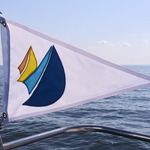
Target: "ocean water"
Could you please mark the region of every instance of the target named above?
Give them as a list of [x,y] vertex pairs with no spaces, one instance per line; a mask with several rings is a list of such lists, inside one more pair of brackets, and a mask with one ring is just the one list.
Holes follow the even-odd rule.
[[[150,135],[150,87],[144,88],[130,92],[107,98],[86,104],[71,108],[61,111],[40,116],[16,121],[12,122],[8,124],[4,125],[2,130],[0,130],[0,135],[4,143],[32,135],[55,129],[62,127],[78,125],[87,124],[92,124],[120,129]],[[104,133],[96,132],[79,132],[77,133],[70,133],[61,135],[27,145],[15,149],[18,150],[79,150],[146,150],[150,149],[150,143],[118,136]],[[131,69],[142,73],[150,76],[150,66],[125,66]],[[2,112],[3,83],[2,69],[0,67],[0,112]]]

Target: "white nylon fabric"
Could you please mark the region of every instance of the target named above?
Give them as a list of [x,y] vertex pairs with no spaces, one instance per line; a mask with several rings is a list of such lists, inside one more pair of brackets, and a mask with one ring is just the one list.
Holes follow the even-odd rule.
[[[57,40],[19,24],[12,21],[6,21],[10,32],[10,71],[8,95],[8,100],[3,99],[6,104],[7,102],[7,107],[2,111],[7,112],[8,119],[7,120],[8,122],[13,121],[18,119],[22,119],[27,117],[39,115],[56,111],[64,109],[86,103],[95,100],[97,100],[128,91],[130,91],[138,88],[145,87],[150,85],[150,77],[127,69],[122,67],[106,61],[102,59],[70,45]],[[66,85],[65,90],[62,96],[58,101],[51,105],[43,107],[34,107],[22,105],[30,96],[28,93],[26,86],[22,83],[17,81],[20,75],[18,68],[31,44],[32,46],[39,65],[40,63],[47,52],[49,50],[50,46],[54,45],[60,58],[64,68],[66,77]],[[43,97],[44,100],[44,94]]]

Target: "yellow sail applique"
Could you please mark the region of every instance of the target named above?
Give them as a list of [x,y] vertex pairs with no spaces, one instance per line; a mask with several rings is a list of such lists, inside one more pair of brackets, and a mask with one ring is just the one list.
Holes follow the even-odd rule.
[[30,46],[30,47],[22,62],[19,66],[18,68],[20,72],[20,74],[21,74],[19,79],[16,81],[22,82],[26,79],[36,70],[37,66],[37,61],[35,55],[33,51],[32,46]]

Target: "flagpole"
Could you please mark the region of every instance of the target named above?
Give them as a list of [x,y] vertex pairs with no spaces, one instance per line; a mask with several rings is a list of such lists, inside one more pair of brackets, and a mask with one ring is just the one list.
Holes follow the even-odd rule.
[[0,150],[4,150],[3,147],[2,139],[0,135]]
[[[2,52],[1,39],[1,26],[0,29],[0,54]],[[0,122],[0,131],[2,129],[3,119],[4,121],[3,115]],[[0,12],[0,16],[2,17],[2,12]],[[2,24],[1,20],[0,23]],[[1,137],[0,136],[0,138],[1,138]]]
[[[19,147],[25,145],[35,142],[52,137],[63,134],[67,133],[76,132],[90,131],[95,132],[102,132],[115,135],[121,136],[125,137],[139,140],[143,141],[150,142],[150,136],[133,132],[131,132],[123,130],[107,127],[102,126],[90,125],[77,125],[79,126],[65,127],[64,127],[50,131],[38,134],[24,138],[17,140],[13,141],[3,144],[3,149],[0,149],[1,150],[8,150],[10,149]],[[1,144],[2,146],[2,141]]]
[[[3,113],[2,116],[0,123],[0,129],[2,129],[2,126],[4,121],[7,117],[6,113]],[[0,29],[0,50],[2,53],[2,46],[1,39],[2,41],[1,36],[1,27]],[[4,21],[0,21],[0,23],[4,26],[6,26],[6,23]],[[3,17],[2,11],[1,13],[0,11],[0,16]]]
[[[2,125],[4,120],[4,117],[3,114],[0,122],[0,131],[2,129]],[[3,150],[3,145],[1,135],[0,138],[0,150]],[[1,44],[1,27],[0,29],[0,49],[2,53]],[[3,16],[1,11],[0,14],[1,18]],[[1,24],[3,23],[1,22],[0,22]]]
[[0,124],[0,129],[1,131],[2,127],[4,121],[7,117],[6,113],[3,113],[2,116]]

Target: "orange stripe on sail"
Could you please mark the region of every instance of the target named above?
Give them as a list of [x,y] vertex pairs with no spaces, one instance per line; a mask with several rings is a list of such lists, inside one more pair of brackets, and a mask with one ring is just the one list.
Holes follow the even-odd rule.
[[25,67],[29,56],[29,53],[32,48],[31,45],[30,47],[22,62],[19,66],[18,68],[20,72],[20,74],[21,74]]

